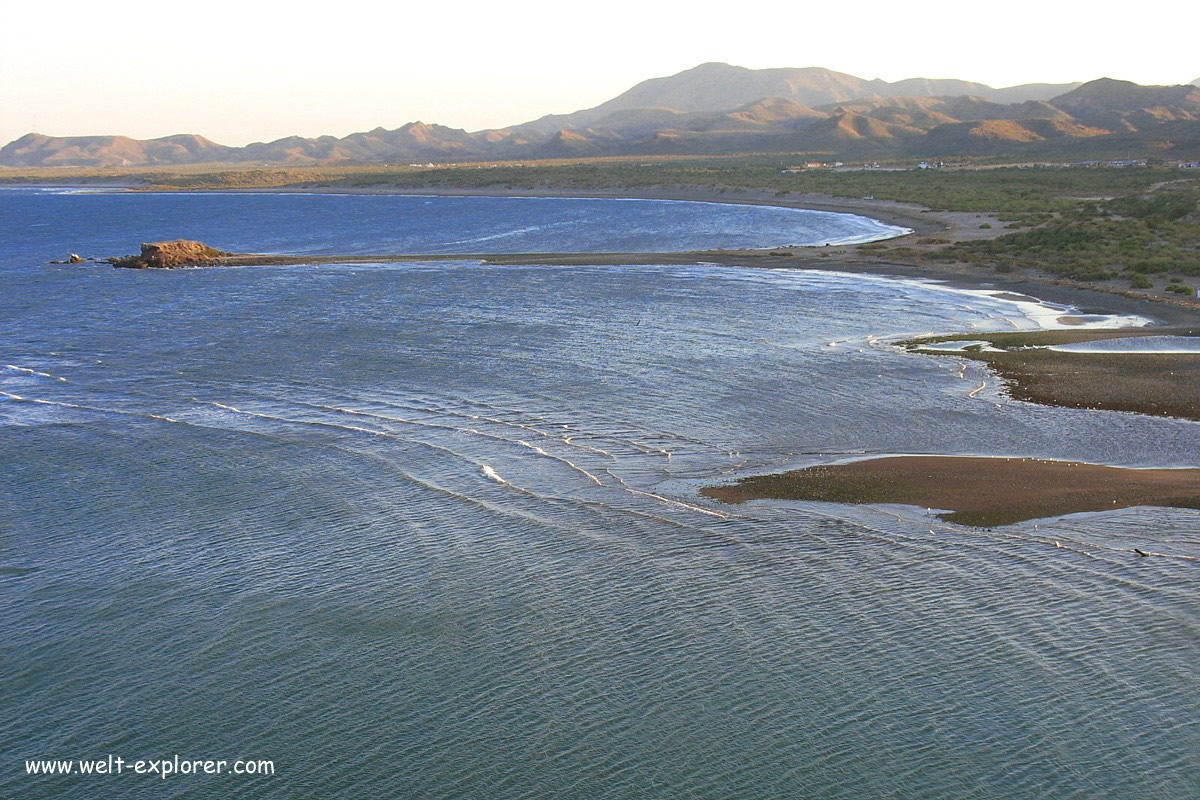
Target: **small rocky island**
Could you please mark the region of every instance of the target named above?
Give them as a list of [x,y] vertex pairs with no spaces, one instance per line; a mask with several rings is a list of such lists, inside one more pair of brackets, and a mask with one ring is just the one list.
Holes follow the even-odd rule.
[[234,254],[219,250],[199,242],[181,239],[172,241],[141,243],[141,253],[108,260],[114,267],[139,269],[152,268],[166,269],[184,267],[212,266],[224,259]]

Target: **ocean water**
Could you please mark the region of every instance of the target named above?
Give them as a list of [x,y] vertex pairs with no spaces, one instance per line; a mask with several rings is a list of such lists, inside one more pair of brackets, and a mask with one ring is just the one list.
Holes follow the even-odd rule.
[[[1193,798],[1199,795],[1200,511],[1142,508],[1034,521],[992,530],[956,526],[915,507],[763,502],[729,507],[698,497],[697,488],[748,474],[878,453],[1021,455],[1151,467],[1195,464],[1198,423],[1011,402],[974,362],[906,353],[888,342],[911,334],[1034,327],[1060,311],[930,284],[859,275],[712,267],[493,267],[471,262],[160,271],[46,265],[52,257],[129,253],[141,240],[188,235],[231,249],[319,252],[480,251],[479,236],[497,236],[518,251],[716,246],[729,231],[754,245],[822,239],[819,219],[709,204],[669,204],[674,223],[660,230],[662,203],[317,196],[0,193],[0,797],[893,798]],[[108,758],[272,760],[274,775],[27,775],[26,760]],[[839,219],[829,238],[879,234],[871,224]]]
[[866,242],[895,236],[908,230],[856,215],[763,206],[652,200],[457,197],[239,192],[235,193],[114,193],[83,189],[0,187],[0,204],[13,210],[11,219],[0,220],[5,239],[37,247],[51,259],[65,259],[64,248],[87,257],[107,257],[136,251],[139,242],[180,238],[201,240],[219,249],[237,252],[308,254],[615,252],[664,252]]

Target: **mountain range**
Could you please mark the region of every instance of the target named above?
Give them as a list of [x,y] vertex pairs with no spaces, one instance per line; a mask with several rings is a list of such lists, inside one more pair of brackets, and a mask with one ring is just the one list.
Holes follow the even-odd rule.
[[753,70],[719,63],[706,63],[672,76],[647,80],[595,107],[502,128],[473,132],[415,121],[392,131],[380,128],[343,137],[292,138],[231,148],[190,133],[143,141],[121,136],[54,137],[31,133],[0,148],[0,167],[111,167],[221,163],[287,165],[527,159],[625,155],[723,154],[757,152],[802,153],[861,159],[973,156],[1153,156],[1194,159],[1200,156],[1200,77],[1190,85],[1146,86],[1105,78],[1082,84],[1029,84],[998,89],[962,80],[911,79],[895,82],[863,79],[821,68]]

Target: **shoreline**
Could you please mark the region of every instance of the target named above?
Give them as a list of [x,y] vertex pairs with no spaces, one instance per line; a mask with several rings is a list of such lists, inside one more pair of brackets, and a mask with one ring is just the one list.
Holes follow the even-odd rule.
[[[966,265],[947,262],[932,265],[915,259],[862,251],[859,244],[822,246],[782,246],[758,249],[690,251],[655,253],[481,253],[467,254],[421,253],[325,256],[245,255],[218,265],[241,266],[300,264],[473,260],[499,265],[672,265],[706,263],[754,268],[813,269],[941,281],[960,288],[993,289],[1030,295],[1051,303],[1074,306],[1084,312],[1111,308],[1114,313],[1135,313],[1169,326],[1200,323],[1200,301],[1161,294],[1152,294],[1095,283],[1083,283],[1043,273],[1018,272],[1008,273],[984,272]],[[318,194],[447,197],[521,197],[534,198],[658,200],[764,206],[857,215],[912,232],[874,241],[903,245],[906,249],[931,252],[942,242],[957,243],[995,238],[1008,233],[998,216],[981,212],[936,211],[914,203],[816,194],[779,194],[775,191],[684,186],[597,189],[584,190],[544,186],[532,188],[500,187],[467,188],[323,185],[292,184],[278,187],[174,189],[111,184],[107,187],[117,191],[205,194]],[[788,250],[788,256],[773,255]]]
[[[912,352],[924,355],[947,356],[981,362],[1004,383],[1006,393],[1011,399],[1051,406],[1131,412],[1151,416],[1200,421],[1200,352],[1104,352],[1086,353],[1051,350],[1049,346],[1163,334],[1194,338],[1200,344],[1200,326],[1181,327],[1096,328],[995,333],[975,333],[925,337],[898,343]],[[936,344],[957,341],[986,341],[993,349],[938,350]]]

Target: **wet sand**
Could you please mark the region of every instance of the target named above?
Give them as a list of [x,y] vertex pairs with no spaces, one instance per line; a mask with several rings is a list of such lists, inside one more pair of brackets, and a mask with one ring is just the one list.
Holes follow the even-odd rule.
[[939,456],[900,456],[805,468],[781,474],[747,477],[734,485],[703,488],[700,494],[729,504],[758,499],[800,500],[862,504],[902,504],[942,510],[937,517],[967,526],[989,527],[1080,512],[1103,511],[1136,506],[1160,506],[1200,508],[1200,469],[1130,469],[1079,463],[1030,459]]
[[[1200,336],[1200,327],[1150,328],[1131,329],[1046,331],[937,337],[906,343],[918,352],[983,361],[1006,382],[1006,392],[1014,399],[1046,405],[1133,412],[1157,416],[1167,416],[1200,421],[1200,353],[1072,353],[1039,348],[1035,346],[1073,343],[1149,335]],[[968,339],[988,342],[1005,350],[999,352],[970,350],[942,353],[921,346],[956,340]]]

